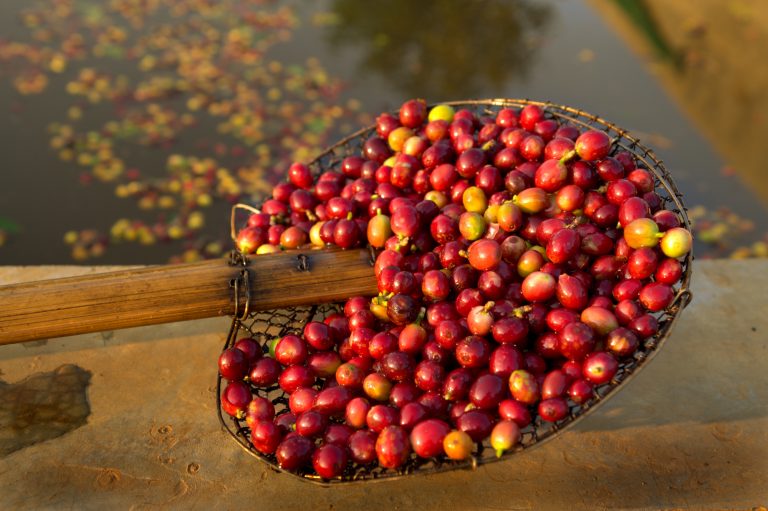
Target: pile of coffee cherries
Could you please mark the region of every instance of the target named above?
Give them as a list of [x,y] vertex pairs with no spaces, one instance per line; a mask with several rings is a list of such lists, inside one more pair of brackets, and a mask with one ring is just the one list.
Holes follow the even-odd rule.
[[[493,117],[445,104],[428,108],[423,100],[408,100],[395,116],[384,112],[360,150],[318,176],[298,162],[238,234],[235,245],[244,254],[264,254],[289,249],[334,245],[347,249],[367,244],[380,250],[374,267],[379,293],[377,297],[350,297],[341,310],[263,345],[243,337],[220,355],[219,372],[227,382],[221,396],[223,411],[246,422],[253,448],[286,470],[332,479],[347,477],[359,467],[402,468],[413,459],[462,460],[475,456],[483,442],[499,455],[518,446],[527,427],[569,419],[571,409],[591,402],[599,386],[611,383],[623,364],[642,352],[645,341],[658,333],[660,314],[673,304],[685,267],[681,261],[691,249],[692,237],[655,191],[655,175],[638,163],[630,152],[618,149],[606,132],[562,123],[535,104],[498,110]],[[263,391],[278,385],[287,398],[288,408],[279,411]]]

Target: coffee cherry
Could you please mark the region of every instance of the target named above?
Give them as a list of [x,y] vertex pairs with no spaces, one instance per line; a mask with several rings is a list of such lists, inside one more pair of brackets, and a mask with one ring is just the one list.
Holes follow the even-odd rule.
[[595,161],[604,158],[609,154],[611,147],[611,140],[605,132],[594,130],[589,130],[578,137],[575,142],[575,149],[579,157],[586,161]]

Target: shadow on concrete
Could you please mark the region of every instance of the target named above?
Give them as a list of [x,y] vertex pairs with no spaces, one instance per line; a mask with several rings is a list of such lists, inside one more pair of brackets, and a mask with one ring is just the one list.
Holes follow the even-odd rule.
[[91,373],[75,365],[67,364],[59,367],[53,371],[34,374],[17,383],[9,384],[0,380],[0,458],[34,444],[59,437],[86,424],[87,419],[91,412],[86,393],[91,377]]

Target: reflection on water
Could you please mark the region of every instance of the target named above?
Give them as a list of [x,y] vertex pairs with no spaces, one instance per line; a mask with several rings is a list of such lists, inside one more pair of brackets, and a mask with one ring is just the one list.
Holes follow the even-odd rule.
[[679,66],[680,62],[680,55],[675,48],[671,47],[664,35],[660,32],[657,20],[648,8],[647,4],[642,0],[613,0],[614,4],[622,11],[625,16],[653,49],[656,56],[660,57],[675,66]]
[[525,0],[464,1],[459,9],[453,0],[419,2],[417,8],[411,0],[396,0],[388,2],[362,2],[358,0],[335,0],[331,7],[339,19],[327,35],[333,46],[353,46],[362,48],[363,56],[358,73],[372,72],[407,97],[426,97],[433,101],[475,97],[481,89],[491,86],[499,89],[511,77],[525,77],[534,58],[538,40],[544,37],[553,12],[549,5]]

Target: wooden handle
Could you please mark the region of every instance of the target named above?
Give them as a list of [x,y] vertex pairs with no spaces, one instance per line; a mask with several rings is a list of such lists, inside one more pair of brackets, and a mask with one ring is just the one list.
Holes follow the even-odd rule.
[[[234,314],[235,297],[229,281],[238,277],[243,267],[232,266],[224,259],[181,265],[161,266],[18,284],[0,287],[0,345],[53,337]],[[375,295],[377,288],[368,250],[320,250],[316,251],[297,251],[251,257],[247,267],[250,277],[250,294],[249,311],[339,301],[355,295]],[[300,259],[304,260],[303,269],[299,268]],[[244,297],[239,300],[242,309]]]

